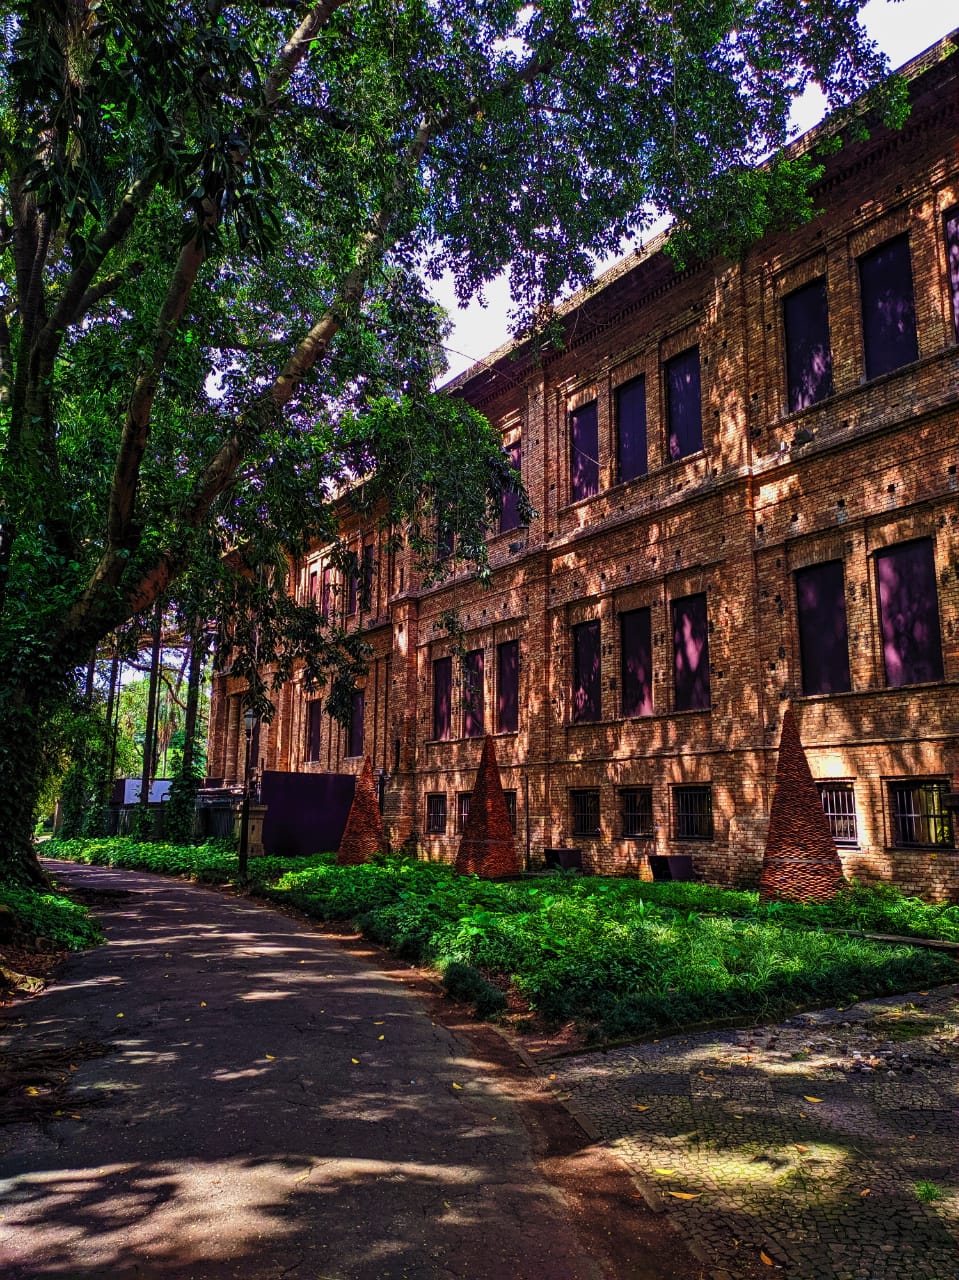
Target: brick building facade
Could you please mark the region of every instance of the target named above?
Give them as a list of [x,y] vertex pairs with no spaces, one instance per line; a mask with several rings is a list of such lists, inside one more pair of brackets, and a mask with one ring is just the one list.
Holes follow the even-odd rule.
[[[719,260],[677,272],[659,240],[618,265],[563,309],[563,350],[519,344],[494,354],[449,385],[499,427],[539,514],[522,528],[510,503],[489,547],[493,578],[485,588],[460,571],[427,588],[404,552],[388,553],[378,529],[348,528],[362,569],[357,583],[338,584],[320,552],[298,568],[297,590],[321,595],[365,632],[375,654],[349,730],[336,725],[296,681],[282,692],[276,720],[261,730],[256,755],[265,768],[357,772],[366,752],[386,778],[385,823],[394,846],[414,843],[424,857],[453,858],[486,731],[493,732],[521,856],[535,865],[547,847],[576,846],[589,868],[649,876],[648,854],[690,854],[699,874],[717,882],[756,883],[761,862],[783,710],[791,703],[847,875],[892,879],[927,896],[959,898],[959,855],[946,795],[959,787],[959,60],[947,40],[909,65],[913,111],[901,133],[879,128],[829,158],[814,197],[821,213],[798,230],[767,236],[739,262]],[[236,779],[243,763],[238,684],[221,675],[214,688],[210,773]],[[458,610],[466,658],[454,653],[439,618],[452,605]],[[795,145],[809,148],[829,130],[828,123]]]

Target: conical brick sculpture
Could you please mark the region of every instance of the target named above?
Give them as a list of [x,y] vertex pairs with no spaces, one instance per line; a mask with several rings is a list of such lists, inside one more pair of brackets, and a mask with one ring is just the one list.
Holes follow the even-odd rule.
[[796,902],[828,900],[836,893],[842,882],[842,868],[818,792],[801,741],[793,712],[790,707],[785,713],[781,733],[776,784],[772,805],[760,884],[760,901],[782,899]]
[[354,865],[368,862],[373,854],[385,850],[385,839],[374,779],[371,758],[367,756],[357,782],[351,807],[337,856],[337,865]]
[[495,754],[493,738],[487,734],[476,780],[472,793],[468,815],[455,862],[456,870],[463,874],[474,873],[487,879],[517,874],[520,870],[519,860]]

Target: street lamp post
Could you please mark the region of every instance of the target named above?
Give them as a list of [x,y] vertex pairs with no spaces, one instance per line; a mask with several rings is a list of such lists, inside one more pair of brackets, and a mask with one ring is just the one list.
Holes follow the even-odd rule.
[[239,878],[241,883],[245,883],[248,875],[249,824],[251,792],[251,761],[252,743],[255,714],[251,707],[246,707],[243,716],[245,731],[245,757],[238,858],[239,864]]

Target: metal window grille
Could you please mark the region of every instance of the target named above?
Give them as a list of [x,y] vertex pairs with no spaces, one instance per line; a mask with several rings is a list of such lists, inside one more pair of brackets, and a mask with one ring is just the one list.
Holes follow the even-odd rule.
[[447,799],[444,793],[431,793],[426,796],[426,832],[432,834],[445,834],[447,819]]
[[504,790],[504,797],[511,828],[514,835],[516,834],[517,826],[517,794],[515,790]]
[[600,833],[600,795],[599,790],[577,790],[571,792],[572,828],[574,836],[596,835]]
[[951,847],[954,841],[951,817],[944,804],[948,784],[942,781],[889,783],[889,793],[894,843],[900,845],[935,847]]
[[457,815],[456,819],[457,831],[462,832],[465,828],[469,815],[470,807],[471,793],[458,793],[457,798]]
[[627,837],[649,837],[653,835],[652,788],[635,788],[621,791],[622,836]]
[[674,831],[676,839],[709,840],[713,839],[713,824],[711,786],[683,786],[674,788]]
[[858,830],[854,791],[852,782],[840,782],[830,781],[817,784],[821,800],[834,842],[840,846],[854,846],[858,844]]

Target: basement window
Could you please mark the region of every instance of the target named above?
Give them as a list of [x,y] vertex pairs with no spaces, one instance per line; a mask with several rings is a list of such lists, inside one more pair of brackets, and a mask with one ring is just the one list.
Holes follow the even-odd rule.
[[571,790],[570,794],[572,829],[573,836],[595,836],[600,834],[600,793],[598,789]]
[[856,847],[858,843],[858,827],[853,782],[830,780],[817,783],[824,812],[835,844],[840,847]]
[[426,795],[426,830],[428,834],[445,834],[447,819],[447,798],[445,793],[431,793]]
[[621,827],[623,837],[652,837],[654,833],[652,803],[652,789],[647,787],[625,789],[620,792],[621,810]]
[[908,780],[888,783],[888,790],[893,841],[896,846],[953,847],[954,840],[951,816],[944,803],[949,786],[945,780]]
[[711,785],[697,785],[695,786],[677,786],[673,788],[674,837],[679,840],[713,840],[713,823]]

